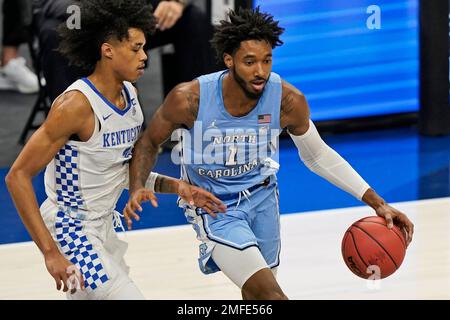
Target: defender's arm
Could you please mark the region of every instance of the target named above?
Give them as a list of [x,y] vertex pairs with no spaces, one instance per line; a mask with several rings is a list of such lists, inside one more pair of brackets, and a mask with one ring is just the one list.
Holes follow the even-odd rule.
[[5,180],[10,194],[22,220],[33,240],[44,255],[48,271],[55,279],[58,291],[61,287],[61,280],[64,285],[64,291],[67,291],[67,282],[66,268],[71,264],[62,257],[40,214],[39,208],[32,182],[32,178],[37,174],[47,165],[66,142],[73,133],[82,137],[92,134],[95,119],[91,108],[86,98],[80,92],[69,92],[59,98],[54,104],[45,122],[33,135],[25,146],[12,166]]

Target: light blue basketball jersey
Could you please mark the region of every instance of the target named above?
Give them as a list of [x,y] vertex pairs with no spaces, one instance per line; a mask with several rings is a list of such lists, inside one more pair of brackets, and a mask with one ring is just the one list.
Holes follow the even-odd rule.
[[276,173],[278,164],[278,137],[281,131],[280,126],[280,110],[282,89],[280,76],[274,73],[271,74],[263,93],[254,109],[247,115],[240,117],[235,117],[228,113],[224,105],[222,91],[223,78],[228,71],[221,71],[199,77],[200,89],[200,95],[198,115],[194,125],[190,130],[185,130],[182,136],[182,174],[184,179],[219,196],[238,193],[264,181],[267,177]]

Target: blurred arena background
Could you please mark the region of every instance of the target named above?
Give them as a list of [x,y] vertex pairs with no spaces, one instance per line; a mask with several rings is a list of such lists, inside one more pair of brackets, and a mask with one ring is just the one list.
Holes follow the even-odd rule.
[[[301,90],[309,101],[313,119],[326,142],[346,159],[380,195],[410,216],[415,225],[416,233],[402,268],[375,290],[348,272],[340,256],[340,241],[347,227],[357,219],[372,214],[370,209],[309,171],[298,159],[297,150],[290,139],[285,137],[280,141],[280,163],[279,180],[282,221],[282,258],[279,270],[280,281],[287,295],[295,299],[450,299],[450,140],[449,71],[449,1],[391,0],[306,0],[200,1],[194,3],[210,16],[213,24],[229,8],[260,5],[263,10],[271,12],[287,32],[281,37],[285,44],[274,51],[273,70]],[[133,277],[148,299],[240,299],[239,291],[220,274],[204,277],[197,268],[197,244],[194,231],[188,226],[182,212],[176,205],[174,196],[159,195],[159,209],[154,209],[146,204],[140,221],[133,224],[136,231],[128,232],[126,238],[130,243],[127,259]],[[63,299],[64,295],[56,291],[38,250],[31,240],[16,211],[5,186],[4,177],[22,147],[19,141],[39,94],[24,95],[10,90],[0,91],[0,294],[0,299]],[[139,82],[141,104],[148,119],[160,104],[168,87],[172,85],[170,58],[172,49],[170,45],[149,51],[149,67]],[[179,168],[170,161],[170,143],[161,153],[155,171],[179,177]],[[42,172],[34,181],[39,202],[45,199]],[[29,66],[33,66],[28,45],[19,48]],[[128,197],[125,192],[116,208],[122,210]],[[41,111],[33,121],[38,124],[44,119]]]

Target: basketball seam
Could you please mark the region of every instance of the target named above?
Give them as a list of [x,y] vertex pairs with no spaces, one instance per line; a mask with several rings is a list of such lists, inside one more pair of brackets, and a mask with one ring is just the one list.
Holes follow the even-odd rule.
[[341,252],[344,259],[345,262],[345,256],[346,258],[345,251],[345,246],[348,236],[350,232],[348,229],[345,233],[344,237],[342,241],[341,248]]
[[366,269],[367,269],[369,265],[366,263],[359,252],[357,245],[352,232],[350,231],[348,231],[352,238],[353,243],[356,251],[359,257],[366,267]]
[[[406,244],[404,238],[401,236],[396,232],[392,229],[395,235],[396,234],[398,238],[399,236],[399,238],[405,250],[406,250]],[[387,225],[378,222],[370,221],[358,221],[358,223],[373,223],[385,226]]]
[[345,256],[345,251],[344,249],[347,238],[350,231],[347,230],[344,235],[344,237],[342,241],[341,248],[341,252],[344,258]]
[[374,237],[370,235],[367,231],[360,227],[355,225],[352,226],[356,228],[357,228],[364,232],[366,234],[382,248],[386,253],[389,257],[395,266],[397,270],[398,268],[398,267],[396,263],[389,253],[384,247],[382,244],[377,241]]

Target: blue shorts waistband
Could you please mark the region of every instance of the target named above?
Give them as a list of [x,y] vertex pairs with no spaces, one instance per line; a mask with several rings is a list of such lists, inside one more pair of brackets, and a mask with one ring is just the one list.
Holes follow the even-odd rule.
[[[258,189],[269,185],[271,181],[271,177],[270,176],[268,177],[260,183],[256,184],[255,185],[251,187],[246,189],[247,190],[251,193],[252,193]],[[216,196],[222,201],[226,201],[236,199],[240,198],[239,197],[239,193],[229,193],[231,194],[220,195]]]

